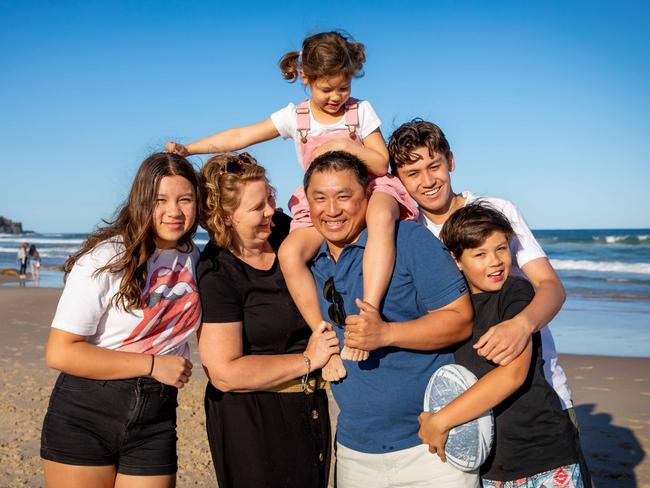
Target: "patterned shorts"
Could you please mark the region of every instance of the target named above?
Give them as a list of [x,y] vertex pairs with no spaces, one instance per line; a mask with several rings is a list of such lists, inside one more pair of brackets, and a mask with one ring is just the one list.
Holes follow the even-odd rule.
[[482,481],[483,488],[584,488],[584,485],[578,463],[560,467],[524,478],[510,481],[496,481],[484,479]]

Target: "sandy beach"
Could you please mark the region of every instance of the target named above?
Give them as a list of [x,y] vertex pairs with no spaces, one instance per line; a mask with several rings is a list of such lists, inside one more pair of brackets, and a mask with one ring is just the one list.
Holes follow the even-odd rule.
[[[53,289],[6,287],[0,286],[0,359],[3,364],[0,382],[0,408],[3,418],[0,428],[0,487],[43,487],[39,454],[40,429],[51,389],[57,374],[44,365],[44,350],[50,324],[61,290]],[[562,355],[560,359],[569,379],[583,436],[583,443],[596,485],[600,487],[650,487],[650,464],[646,454],[650,445],[650,359],[591,356]],[[177,487],[217,486],[206,441],[202,398],[206,379],[199,366],[195,368],[192,380],[179,396],[179,470]],[[198,358],[193,356],[194,363],[198,366]],[[0,282],[10,278],[0,277]]]

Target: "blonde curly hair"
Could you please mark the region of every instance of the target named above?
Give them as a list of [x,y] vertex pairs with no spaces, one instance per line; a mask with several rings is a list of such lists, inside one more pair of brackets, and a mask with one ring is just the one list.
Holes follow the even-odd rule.
[[246,183],[264,180],[274,194],[274,190],[270,185],[264,168],[258,165],[256,159],[246,152],[242,153],[230,153],[218,154],[207,160],[200,173],[202,202],[201,203],[201,224],[207,231],[212,241],[225,249],[233,250],[233,228],[226,224],[227,217],[231,216],[239,206],[241,199],[241,190]]

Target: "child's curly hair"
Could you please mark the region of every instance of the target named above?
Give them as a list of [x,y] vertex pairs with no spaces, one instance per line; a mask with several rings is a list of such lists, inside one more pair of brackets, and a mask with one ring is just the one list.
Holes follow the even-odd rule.
[[356,42],[346,33],[337,31],[319,33],[306,38],[303,42],[301,52],[297,51],[288,52],[281,58],[279,65],[284,79],[293,82],[300,76],[301,71],[308,80],[312,82],[320,78],[340,75],[351,78],[357,78],[363,76],[363,65],[366,59],[365,48],[363,44]]

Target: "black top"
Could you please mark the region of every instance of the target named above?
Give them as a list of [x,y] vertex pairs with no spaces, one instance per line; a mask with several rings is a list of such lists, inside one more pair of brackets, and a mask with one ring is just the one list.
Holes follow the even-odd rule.
[[[481,477],[490,480],[507,481],[529,476],[565,465],[576,463],[578,459],[574,427],[562,406],[559,398],[544,376],[540,334],[536,332],[533,337],[531,365],[525,382],[517,391],[493,409],[495,420],[495,436],[492,450],[488,458],[481,468]],[[475,312],[473,337],[459,347],[455,354],[456,361],[470,370],[479,378],[496,368],[495,364],[478,355],[472,346],[490,327],[515,316],[529,304],[534,295],[534,290],[527,280],[517,277],[509,277],[500,291],[472,294],[471,298]]]
[[289,234],[292,218],[280,211],[276,211],[272,218],[273,227],[270,235],[268,241],[272,248],[277,252],[281,244],[288,234]]
[[304,351],[308,342],[311,332],[295,305],[286,286],[277,258],[270,270],[257,270],[236,257],[229,251],[209,242],[201,254],[197,269],[198,282],[203,310],[203,323],[243,322],[243,355],[300,353]]

